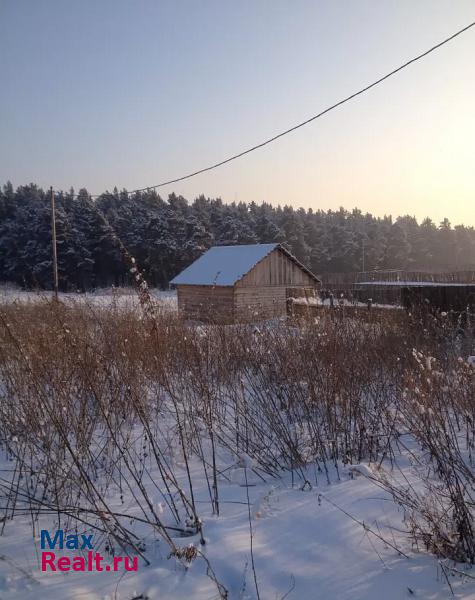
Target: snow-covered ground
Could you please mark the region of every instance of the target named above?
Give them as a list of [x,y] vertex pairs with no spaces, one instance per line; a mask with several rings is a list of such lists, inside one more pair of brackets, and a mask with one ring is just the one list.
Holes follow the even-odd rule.
[[[94,292],[86,293],[59,293],[60,300],[64,302],[73,302],[88,303],[92,306],[108,306],[114,303],[120,306],[127,307],[136,306],[139,302],[137,293],[134,288],[110,288],[106,289],[100,289]],[[25,302],[37,302],[43,299],[48,299],[52,297],[52,292],[44,291],[25,291],[9,287],[4,287],[0,286],[0,303]],[[151,289],[151,294],[159,303],[162,308],[173,310],[177,310],[177,296],[176,291],[164,291]]]
[[[138,297],[134,288],[107,288],[88,293],[60,293],[59,298],[65,302],[79,302],[88,303],[94,306],[105,306],[115,303],[120,306],[129,307],[138,304]],[[0,303],[23,302],[35,302],[52,296],[52,292],[38,291],[40,292],[18,290],[13,288],[0,286]],[[163,309],[177,310],[177,294],[175,290],[165,291],[151,289],[152,295]],[[331,302],[329,298],[322,299],[318,298],[294,298],[294,304],[330,306]],[[336,297],[333,301],[335,307],[344,306],[357,306],[366,308],[368,303],[349,300],[345,298]],[[401,308],[393,305],[373,303],[373,307],[393,309]]]
[[[475,598],[474,570],[468,571],[466,577],[448,574],[453,596],[438,561],[432,555],[416,553],[403,532],[402,514],[389,496],[366,477],[371,468],[363,465],[356,468],[341,467],[339,481],[334,470],[331,474],[331,485],[327,484],[324,477],[311,489],[292,488],[290,479],[260,483],[249,468],[247,478],[250,485],[246,488],[243,468],[236,468],[232,474],[233,483],[220,482],[221,515],[217,518],[209,510],[209,498],[204,478],[195,490],[196,503],[205,507],[202,513],[206,543],[201,549],[221,583],[228,589],[230,599],[250,600],[257,598],[251,563],[248,491],[249,496],[256,578],[261,600],[270,599],[398,600],[408,598],[440,600],[452,597],[469,600]],[[116,600],[147,599],[154,600],[210,600],[218,597],[215,583],[207,576],[204,559],[198,558],[186,569],[173,558],[167,558],[169,549],[151,535],[145,540],[150,566],[140,565],[137,573],[77,572],[46,574],[41,572],[39,538],[32,538],[29,517],[18,516],[7,522],[0,540],[0,599],[11,600],[65,599]],[[58,524],[54,517],[41,517],[37,527],[56,529]],[[196,537],[175,539],[178,544],[191,543],[199,544]],[[134,504],[130,499],[122,510],[134,512]],[[12,464],[3,460],[2,470]],[[397,552],[392,546],[407,554],[408,558]],[[74,552],[65,550],[64,557]]]
[[[109,509],[121,515],[121,521],[143,546],[149,565],[140,560],[137,572],[120,571],[44,573],[41,569],[40,529],[53,533],[65,524],[65,516],[44,512],[36,519],[21,498],[14,513],[4,505],[12,499],[2,495],[2,484],[15,478],[15,463],[5,446],[0,446],[0,600],[199,600],[220,599],[218,588],[208,568],[227,591],[229,600],[399,600],[409,598],[432,600],[452,598],[475,600],[475,569],[445,561],[441,562],[434,556],[413,546],[409,537],[402,508],[371,478],[380,471],[371,464],[329,466],[328,478],[312,464],[305,466],[305,475],[311,485],[302,486],[302,473],[283,471],[280,478],[267,475],[252,464],[251,458],[244,454],[238,461],[225,450],[219,450],[218,484],[220,515],[213,514],[204,463],[195,457],[191,459],[189,478],[176,435],[176,423],[169,427],[164,414],[159,414],[155,426],[163,432],[164,464],[169,465],[185,495],[190,498],[189,479],[193,480],[193,494],[199,516],[202,520],[205,545],[200,545],[198,534],[185,537],[171,531],[172,542],[181,549],[192,543],[201,554],[188,564],[170,555],[170,547],[152,527],[134,519],[143,516],[131,491],[119,491],[113,477],[105,487]],[[83,294],[60,294],[64,302],[89,302],[93,306],[135,306],[139,299],[129,289]],[[417,483],[413,451],[404,440],[392,466],[383,462],[382,468],[391,476],[395,472],[400,481]],[[163,481],[150,454],[141,464],[147,467],[144,483],[154,511],[166,520],[168,515],[157,486]],[[7,290],[0,292],[0,302],[36,302],[46,295]],[[176,294],[167,292],[152,292],[166,309],[176,310]],[[112,558],[106,551],[104,538],[96,534],[94,549],[107,556],[106,564],[111,564]],[[91,526],[76,522],[77,529],[67,533],[95,534]],[[141,449],[145,434],[141,430],[135,432],[130,443]],[[62,556],[76,556],[78,551],[64,550]],[[143,450],[133,456],[147,457]],[[23,479],[17,479],[18,486],[24,485]],[[7,443],[16,444],[15,436]],[[207,454],[207,469],[211,459]]]

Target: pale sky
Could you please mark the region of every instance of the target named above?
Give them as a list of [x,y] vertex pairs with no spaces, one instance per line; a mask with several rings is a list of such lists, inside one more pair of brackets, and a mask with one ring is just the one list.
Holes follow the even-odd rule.
[[[140,188],[193,171],[249,147],[307,118],[363,86],[475,20],[474,0],[375,0],[333,1],[305,0],[75,0],[0,0],[0,184],[10,179],[15,186],[31,182],[62,189],[86,187],[93,194],[117,187]],[[354,101],[269,146],[210,173],[158,190],[165,198],[172,190],[191,199],[201,193],[227,201],[266,202],[316,209],[359,208],[377,215],[404,214],[475,225],[475,28]]]

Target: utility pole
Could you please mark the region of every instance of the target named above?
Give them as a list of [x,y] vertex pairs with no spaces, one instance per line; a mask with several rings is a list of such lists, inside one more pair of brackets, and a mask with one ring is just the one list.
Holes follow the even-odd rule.
[[362,241],[362,272],[365,272],[365,239],[363,236]]
[[54,194],[53,187],[50,187],[51,213],[52,244],[53,271],[53,284],[54,298],[57,302],[58,298],[58,276],[57,253],[56,228],[55,207],[55,198]]

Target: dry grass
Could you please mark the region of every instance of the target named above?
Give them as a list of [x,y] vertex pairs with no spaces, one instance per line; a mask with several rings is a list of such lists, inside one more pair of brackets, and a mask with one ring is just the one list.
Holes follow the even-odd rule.
[[[373,480],[388,490],[404,508],[414,543],[422,544],[438,555],[473,563],[475,559],[474,516],[475,482],[473,465],[475,436],[474,369],[458,357],[458,342],[450,322],[433,319],[423,323],[386,310],[371,319],[336,319],[324,312],[314,323],[293,327],[280,323],[271,327],[237,326],[189,327],[177,317],[150,309],[144,317],[132,309],[46,302],[3,305],[0,311],[0,444],[10,457],[11,471],[0,478],[1,509],[5,519],[28,513],[34,531],[40,514],[55,513],[59,522],[75,527],[79,521],[101,532],[108,547],[141,554],[146,561],[146,550],[127,525],[133,519],[152,529],[169,546],[171,556],[187,556],[171,537],[197,533],[204,544],[201,518],[195,502],[192,464],[199,463],[208,483],[210,507],[219,515],[220,505],[219,488],[232,464],[250,465],[260,478],[277,478],[289,470],[296,486],[311,487],[345,464],[366,461],[379,466]],[[397,481],[397,457],[408,449],[418,465],[419,484]],[[110,499],[131,497],[137,510],[132,517]],[[166,510],[158,512],[150,490],[161,497]],[[176,460],[184,464],[185,480],[177,476]]]

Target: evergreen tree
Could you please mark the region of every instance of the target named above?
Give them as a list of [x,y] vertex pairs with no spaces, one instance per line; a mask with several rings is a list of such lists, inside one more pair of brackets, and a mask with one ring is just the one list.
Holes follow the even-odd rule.
[[[113,193],[105,192],[93,203],[86,190],[56,194],[56,212],[60,289],[65,290],[88,290],[105,286],[131,284],[131,276],[119,249],[118,238],[134,257],[152,286],[166,287],[170,279],[199,256],[205,249],[215,244],[284,243],[296,257],[316,273],[360,271],[363,267],[367,270],[382,269],[445,270],[475,269],[475,229],[461,225],[453,227],[446,218],[437,226],[428,218],[419,224],[415,218],[407,215],[394,220],[389,216],[378,218],[358,210],[316,211],[252,203],[224,204],[220,198],[197,197],[190,205],[184,197],[171,193],[166,201],[154,191],[128,193],[114,188]],[[49,194],[32,184],[15,189],[8,181],[0,190],[0,280],[15,283],[28,288],[52,288],[52,259],[51,220]]]
[[391,226],[389,230],[384,255],[383,263],[385,268],[390,269],[405,269],[409,261],[409,259],[411,248],[404,230],[401,226],[396,223]]

